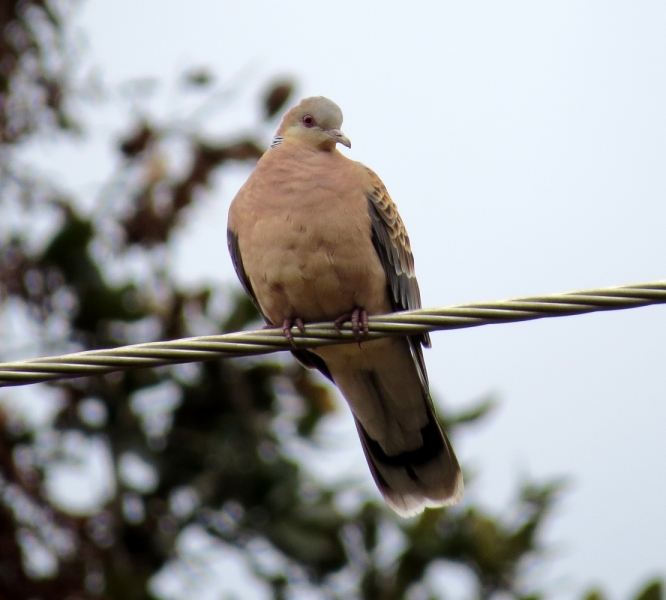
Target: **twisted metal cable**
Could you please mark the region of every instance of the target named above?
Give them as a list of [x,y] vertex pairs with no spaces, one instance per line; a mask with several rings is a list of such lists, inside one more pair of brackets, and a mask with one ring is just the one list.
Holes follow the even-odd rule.
[[[339,332],[331,322],[306,325],[304,335],[294,328],[294,347],[286,340],[281,329],[266,329],[147,343],[0,364],[0,387],[22,385],[52,380],[104,374],[115,371],[160,366],[230,357],[246,356],[270,353],[293,348],[311,348],[320,346],[355,342],[350,324],[345,324]],[[540,296],[523,297],[500,301],[459,305],[434,309],[423,309],[370,317],[370,330],[368,341],[386,337],[418,334],[430,331],[465,328],[497,323],[513,322],[602,311],[626,309],[656,304],[666,304],[666,280],[648,283]]]

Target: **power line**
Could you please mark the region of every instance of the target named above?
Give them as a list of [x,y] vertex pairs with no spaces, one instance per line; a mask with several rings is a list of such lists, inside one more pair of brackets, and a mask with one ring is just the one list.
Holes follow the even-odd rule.
[[[111,349],[89,351],[13,362],[0,363],[0,387],[22,385],[52,380],[105,374],[110,372],[232,357],[255,355],[287,350],[293,347],[285,338],[280,328],[246,331],[221,335],[204,336],[124,346]],[[648,283],[540,296],[524,297],[500,301],[459,305],[441,308],[416,310],[370,317],[369,341],[385,337],[419,334],[429,331],[457,329],[485,325],[573,315],[601,311],[618,310],[666,303],[666,280]],[[307,348],[344,343],[356,343],[350,325],[346,324],[339,333],[331,322],[306,325],[305,334],[293,329],[294,343],[297,348]]]

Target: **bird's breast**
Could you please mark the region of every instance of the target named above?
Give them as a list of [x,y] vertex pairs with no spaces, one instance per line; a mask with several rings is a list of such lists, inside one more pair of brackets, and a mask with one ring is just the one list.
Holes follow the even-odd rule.
[[313,186],[303,181],[292,179],[274,187],[274,197],[264,197],[254,209],[246,227],[239,234],[239,242],[246,272],[263,311],[273,323],[280,324],[286,319],[299,317],[308,322],[332,320],[357,307],[364,307],[370,314],[388,312],[390,308],[386,288],[386,277],[372,242],[371,225],[365,197],[361,194],[356,197],[342,186]]

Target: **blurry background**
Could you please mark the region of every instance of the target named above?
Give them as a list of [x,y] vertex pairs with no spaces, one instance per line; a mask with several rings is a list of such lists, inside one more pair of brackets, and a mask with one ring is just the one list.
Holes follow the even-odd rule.
[[[345,153],[373,168],[386,183],[410,232],[425,307],[664,278],[666,159],[666,7],[656,2],[422,4],[255,2],[233,5],[157,0],[43,4],[36,0],[0,3],[0,246],[2,360],[252,326],[255,315],[239,293],[224,241],[228,203],[268,143],[283,111],[304,95],[327,95],[342,107],[353,148]],[[664,308],[652,308],[437,334],[426,357],[441,412],[449,421],[469,484],[462,507],[400,522],[383,507],[366,468],[350,417],[337,394],[284,357],[180,367],[2,391],[0,588],[7,598],[145,598],[145,584],[160,597],[334,597],[355,594],[368,598],[488,597],[495,594],[572,597],[600,584],[613,597],[631,597],[652,577],[663,577],[666,560],[666,436],[666,372],[663,367]]]

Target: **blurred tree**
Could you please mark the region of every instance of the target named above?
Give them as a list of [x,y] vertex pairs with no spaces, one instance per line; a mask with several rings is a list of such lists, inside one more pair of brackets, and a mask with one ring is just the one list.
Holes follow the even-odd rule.
[[[320,598],[355,597],[367,599],[444,598],[430,574],[441,564],[462,565],[475,583],[474,596],[487,599],[501,592],[517,598],[540,598],[547,592],[528,576],[528,564],[542,555],[541,528],[562,488],[561,482],[524,483],[504,518],[467,502],[454,509],[429,510],[417,519],[402,521],[380,503],[365,497],[354,480],[327,487],[307,472],[290,449],[295,438],[304,447],[318,446],[317,427],[335,405],[327,385],[289,359],[219,361],[67,381],[32,388],[53,399],[54,418],[38,426],[11,401],[19,391],[2,391],[0,454],[0,600],[101,598],[131,600],[155,597],[155,575],[168,573],[179,580],[183,598],[197,589],[203,559],[184,542],[188,535],[240,554],[256,582],[262,582],[265,598],[297,597],[303,589]],[[265,149],[259,135],[223,142],[204,135],[195,116],[206,114],[220,97],[213,74],[202,68],[185,72],[179,89],[201,95],[191,119],[160,121],[145,105],[116,146],[121,163],[95,209],[86,215],[72,197],[20,160],[18,150],[42,136],[55,137],[80,131],[68,108],[85,100],[72,82],[73,47],[67,28],[71,4],[31,0],[0,2],[0,297],[3,317],[31,327],[43,341],[58,339],[57,351],[94,348],[143,341],[236,330],[258,320],[252,304],[241,293],[218,288],[185,289],[176,282],[162,252],[181,223],[185,212],[211,184],[212,173],[228,162],[254,163]],[[83,468],[90,456],[106,457],[108,465],[95,503],[76,510],[62,498],[64,471]],[[293,82],[283,78],[268,86],[262,102],[262,118],[271,125],[293,95]],[[446,427],[455,436],[459,428],[479,422],[493,405],[484,400],[464,414],[446,416]],[[635,599],[656,600],[664,597],[660,581],[651,581]],[[176,168],[167,161],[167,145],[176,140],[184,150]],[[129,257],[143,267],[141,277],[121,273]],[[52,226],[45,242],[30,225],[42,219]],[[342,511],[339,499],[353,492],[358,501]],[[592,589],[584,598],[603,598],[601,591]]]

